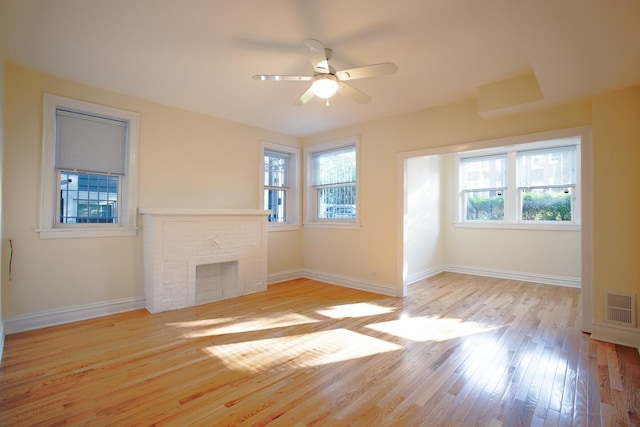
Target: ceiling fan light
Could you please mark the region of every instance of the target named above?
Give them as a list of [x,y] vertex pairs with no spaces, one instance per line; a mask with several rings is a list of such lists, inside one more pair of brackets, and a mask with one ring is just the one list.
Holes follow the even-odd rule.
[[331,97],[335,94],[338,89],[338,84],[334,76],[323,76],[314,80],[312,84],[312,90],[315,95],[321,98],[327,99]]

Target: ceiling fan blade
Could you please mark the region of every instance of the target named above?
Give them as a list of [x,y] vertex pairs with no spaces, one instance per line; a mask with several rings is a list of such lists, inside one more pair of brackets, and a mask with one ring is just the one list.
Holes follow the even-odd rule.
[[392,74],[397,71],[397,67],[394,63],[386,62],[382,63],[352,68],[336,72],[336,76],[339,80],[343,81],[378,76]]
[[255,75],[251,77],[256,80],[267,81],[311,81],[313,78],[310,76],[305,76],[283,75]]
[[351,86],[345,83],[340,82],[338,92],[342,95],[346,96],[358,103],[363,104],[370,102],[371,98],[370,96]]
[[307,50],[312,65],[314,69],[317,73],[321,73],[325,74],[330,72],[328,61],[326,54],[324,45],[318,40],[309,38],[304,40],[304,44]]
[[302,106],[308,103],[309,101],[315,97],[315,95],[311,87],[295,102],[296,107],[297,106]]

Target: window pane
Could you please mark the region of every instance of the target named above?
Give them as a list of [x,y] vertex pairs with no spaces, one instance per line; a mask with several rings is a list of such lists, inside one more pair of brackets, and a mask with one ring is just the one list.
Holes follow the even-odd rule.
[[521,190],[522,216],[522,220],[527,221],[572,221],[572,188],[563,189],[559,188],[536,188],[538,189]]
[[518,153],[517,158],[517,186],[521,188],[572,185],[576,184],[576,174],[575,170],[576,154],[575,147],[562,147],[553,149],[539,150]]
[[282,190],[264,189],[264,209],[273,211],[268,218],[268,222],[279,222],[281,223],[286,222],[286,192]]
[[289,167],[289,156],[285,154],[265,151],[264,158],[264,185],[274,187],[288,187],[289,185],[288,171]]
[[346,183],[356,182],[356,156],[355,147],[349,147],[327,152],[318,153],[314,155],[314,185],[322,185]]
[[504,220],[504,193],[501,191],[470,191],[464,192],[466,211],[466,220],[489,221],[494,221]]
[[341,186],[339,187],[319,188],[317,194],[318,194],[317,207],[318,205],[317,217],[321,219],[356,219],[355,194],[355,186]]
[[493,189],[497,189],[506,187],[506,155],[500,156],[492,156],[469,158],[461,159],[461,174],[460,179],[463,190]]
[[60,175],[59,216],[59,223],[65,224],[84,223],[117,223],[119,177],[115,175],[103,175],[61,171]]

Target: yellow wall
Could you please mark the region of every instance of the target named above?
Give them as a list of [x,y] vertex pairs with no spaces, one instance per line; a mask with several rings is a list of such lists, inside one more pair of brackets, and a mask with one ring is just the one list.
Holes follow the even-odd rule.
[[[398,195],[396,153],[450,146],[492,139],[588,125],[591,123],[591,102],[583,102],[535,113],[521,114],[496,119],[483,119],[478,115],[475,99],[469,99],[450,105],[429,109],[309,137],[304,140],[304,145],[308,146],[356,134],[360,135],[360,190],[358,211],[361,216],[362,229],[356,230],[332,230],[304,229],[304,267],[371,281],[371,271],[377,271],[377,280],[388,287],[397,289],[398,266],[396,262],[398,230]],[[504,265],[494,267],[505,269]]]
[[485,268],[503,271],[555,277],[559,280],[570,280],[578,285],[581,277],[581,231],[575,231],[478,228],[470,228],[455,226],[453,222],[457,215],[455,208],[457,191],[454,180],[454,155],[450,154],[444,164],[448,165],[444,204],[446,210],[443,223],[443,233],[446,244],[445,253],[445,263],[454,266]]
[[406,163],[406,193],[404,226],[405,230],[403,238],[404,252],[403,268],[410,283],[419,280],[440,267],[446,263],[444,255],[445,244],[442,235],[442,226],[447,220],[443,215],[445,202],[442,193],[444,177],[443,156],[427,156],[408,159]]
[[[5,318],[59,308],[143,296],[142,255],[141,234],[134,238],[40,240],[35,230],[38,223],[42,118],[42,96],[45,92],[141,113],[139,207],[170,207],[259,208],[260,140],[298,147],[296,138],[161,105],[8,65],[5,70],[3,236],[4,242],[3,265],[7,265],[6,240],[14,240],[13,280],[8,282],[6,269],[2,271],[3,313]],[[640,197],[633,187],[640,182],[640,86],[597,96],[591,101],[579,102],[547,110],[492,119],[480,118],[473,99],[316,135],[303,140],[304,147],[356,134],[360,135],[360,178],[359,211],[362,227],[357,230],[332,230],[308,228],[302,231],[274,232],[269,234],[269,273],[308,269],[376,282],[394,289],[398,276],[398,205],[402,196],[398,191],[397,153],[593,124],[593,168],[594,312],[596,320],[603,320],[603,295],[606,290],[638,292],[640,280],[640,227],[637,218],[640,207]]]
[[[13,280],[9,282],[3,274],[3,311],[6,318],[60,308],[144,296],[142,234],[132,237],[40,240],[36,231],[39,216],[40,166],[43,93],[49,93],[140,113],[139,184],[139,207],[164,207],[259,208],[261,140],[297,147],[300,143],[296,138],[154,103],[64,80],[11,65],[5,67],[5,125],[4,238],[14,241]],[[284,270],[301,269],[301,256],[289,256],[300,252],[300,231],[270,233],[269,266]],[[8,262],[6,252],[3,257],[3,266]]]
[[633,88],[607,93],[593,98],[593,174],[594,178],[593,199],[594,208],[593,215],[593,236],[594,318],[600,321],[604,319],[604,295],[606,291],[617,291],[640,294],[640,192],[638,188],[640,184],[640,86]]

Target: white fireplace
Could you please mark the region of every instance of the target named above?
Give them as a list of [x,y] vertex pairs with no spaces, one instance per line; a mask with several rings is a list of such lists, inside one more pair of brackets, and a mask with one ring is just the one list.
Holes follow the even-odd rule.
[[142,208],[144,251],[144,274],[147,309],[153,313],[196,305],[266,290],[267,274],[267,237],[266,228],[268,211],[258,210],[165,209],[161,208]]

